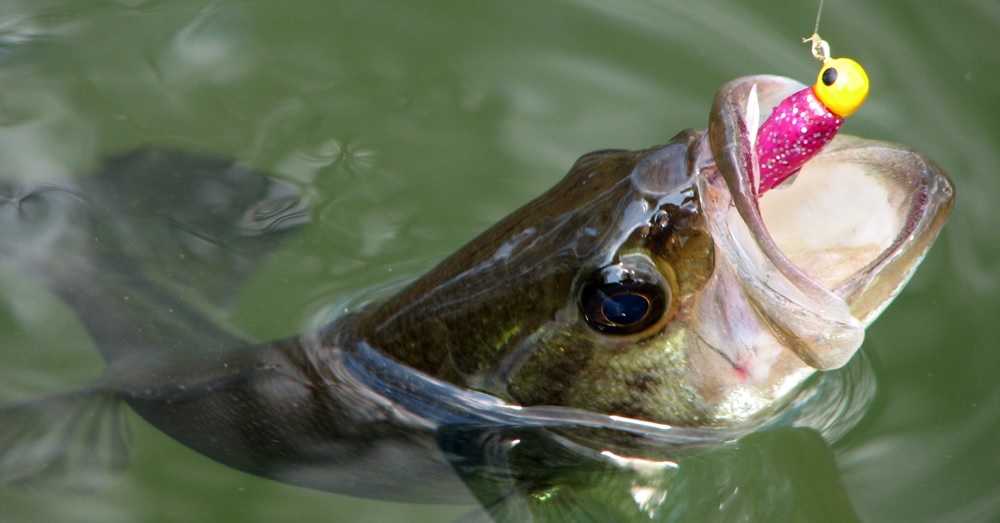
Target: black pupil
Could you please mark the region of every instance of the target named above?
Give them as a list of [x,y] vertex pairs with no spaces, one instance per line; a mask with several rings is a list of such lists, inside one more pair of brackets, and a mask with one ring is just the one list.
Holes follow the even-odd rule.
[[659,322],[669,308],[670,302],[669,290],[656,275],[636,273],[631,269],[617,264],[604,267],[596,272],[594,276],[582,289],[579,303],[585,319],[596,330],[610,334],[629,334],[639,332]]
[[831,86],[836,82],[838,74],[835,68],[832,67],[825,70],[822,75],[822,82],[827,86]]
[[605,317],[612,322],[621,325],[631,325],[641,321],[645,317],[649,310],[650,304],[647,298],[638,294],[625,293],[607,297],[603,304],[602,311]]

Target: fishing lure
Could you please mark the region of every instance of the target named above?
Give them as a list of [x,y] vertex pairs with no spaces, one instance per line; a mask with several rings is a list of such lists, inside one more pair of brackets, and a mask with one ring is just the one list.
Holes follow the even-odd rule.
[[761,195],[780,184],[799,171],[804,164],[823,149],[834,137],[843,123],[845,117],[856,111],[866,99],[869,88],[868,78],[863,68],[856,62],[848,58],[829,58],[829,45],[815,33],[802,42],[812,42],[813,55],[823,63],[814,85],[790,95],[774,107],[771,114],[758,130],[756,141],[760,178],[756,194]]

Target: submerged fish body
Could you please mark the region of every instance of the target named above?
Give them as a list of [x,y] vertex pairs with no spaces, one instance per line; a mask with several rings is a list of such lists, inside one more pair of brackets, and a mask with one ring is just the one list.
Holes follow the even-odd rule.
[[[842,367],[860,347],[865,328],[901,289],[939,232],[951,205],[951,185],[936,166],[913,150],[844,137],[806,166],[793,185],[756,200],[749,181],[756,166],[747,101],[767,107],[801,86],[773,76],[735,80],[719,92],[708,132],[684,131],[663,146],[637,151],[600,151],[583,156],[557,186],[491,228],[396,295],[343,316],[321,329],[275,342],[256,343],[214,317],[264,255],[309,215],[291,188],[231,162],[159,151],[141,151],[115,159],[82,186],[48,185],[11,192],[1,210],[8,235],[0,250],[7,262],[31,274],[72,306],[110,364],[90,390],[0,409],[1,428],[44,424],[77,404],[122,399],[148,421],[184,444],[229,466],[282,481],[339,492],[430,501],[450,498],[432,479],[465,472],[474,465],[493,466],[483,454],[495,429],[521,437],[535,430],[582,430],[581,439],[609,436],[628,448],[689,445],[735,436],[760,425],[812,372]],[[34,447],[30,429],[0,436],[0,479],[28,482],[55,461],[71,467],[71,447],[89,443],[67,433],[63,442],[42,453]],[[168,181],[183,193],[146,185]]]

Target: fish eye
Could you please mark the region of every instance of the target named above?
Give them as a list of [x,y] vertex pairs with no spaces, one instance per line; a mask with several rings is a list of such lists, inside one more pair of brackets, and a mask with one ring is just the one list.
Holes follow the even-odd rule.
[[669,308],[670,300],[669,292],[661,279],[636,268],[620,264],[615,264],[600,268],[584,286],[580,295],[580,306],[586,320],[590,326],[601,332],[611,334],[630,334],[638,332],[658,322]]
[[869,90],[869,81],[865,71],[858,63],[848,58],[834,58],[824,62],[813,89],[816,96],[831,112],[841,117],[845,117],[853,113],[862,105],[866,98]]

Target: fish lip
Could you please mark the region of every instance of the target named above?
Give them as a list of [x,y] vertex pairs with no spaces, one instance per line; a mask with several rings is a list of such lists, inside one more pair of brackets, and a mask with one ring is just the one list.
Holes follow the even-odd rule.
[[[906,199],[913,207],[905,210],[905,222],[890,245],[873,260],[836,286],[826,286],[793,262],[776,243],[764,219],[752,181],[759,178],[756,151],[752,145],[758,122],[748,122],[748,104],[752,96],[758,97],[760,115],[767,116],[774,105],[805,86],[788,78],[762,75],[740,78],[727,84],[718,92],[712,110],[709,128],[698,155],[705,162],[696,169],[699,197],[722,256],[727,257],[748,301],[780,343],[793,351],[807,366],[823,370],[840,367],[852,357],[863,340],[864,330],[899,292],[929,248],[949,213],[953,199],[953,189],[945,174],[931,161],[906,147],[880,142],[840,137],[812,161],[838,166],[840,162],[869,166],[876,172],[871,178],[885,177],[881,171],[893,172],[907,181],[899,187],[888,187],[885,191],[898,191],[903,185],[913,190]],[[749,116],[754,116],[752,103]]]

